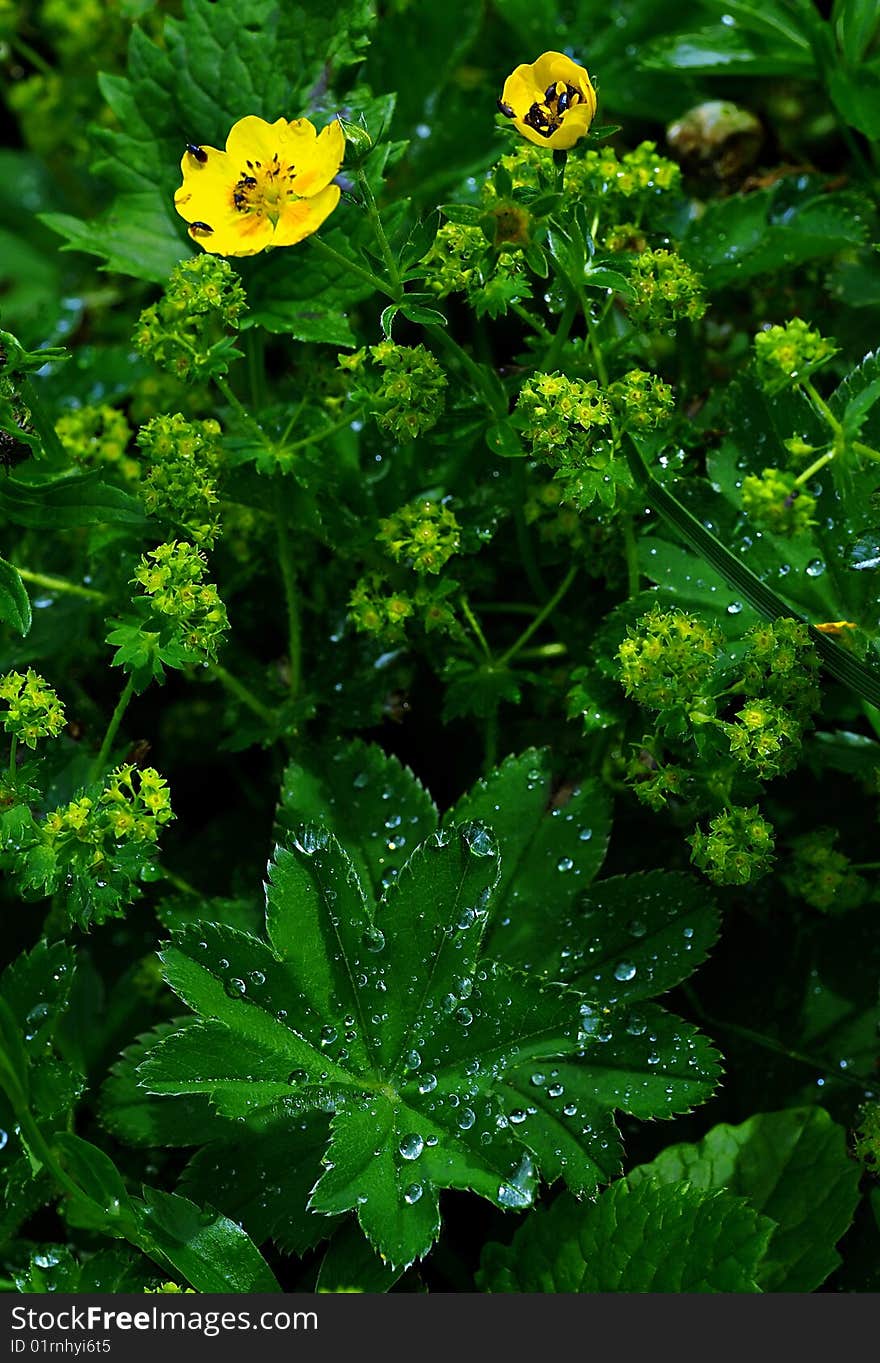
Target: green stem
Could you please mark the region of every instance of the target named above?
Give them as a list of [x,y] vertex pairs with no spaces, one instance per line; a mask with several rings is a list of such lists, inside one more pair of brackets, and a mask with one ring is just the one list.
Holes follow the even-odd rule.
[[23,39],[15,35],[9,38],[10,47],[21,57],[31,64],[37,71],[46,76],[54,76],[53,68],[39,52]]
[[824,419],[836,437],[841,436],[843,429],[841,424],[825,401],[818,392],[810,379],[806,379],[801,381],[801,386],[810,399],[816,409]]
[[558,365],[578,309],[578,300],[572,295],[568,295],[551,344],[544,357],[543,367],[546,372],[552,372]]
[[330,424],[310,435],[301,438],[290,444],[281,443],[278,447],[278,454],[288,454],[317,443],[350,426],[358,417],[360,408],[354,413],[349,412],[337,422]]
[[210,663],[209,668],[210,674],[245,706],[267,723],[274,724],[274,714],[272,710],[258,699],[248,687],[226,669],[217,663]]
[[553,160],[556,171],[556,183],[555,188],[557,193],[563,193],[564,185],[565,172],[568,154],[566,150],[558,149],[553,151]]
[[397,264],[386,235],[374,194],[363,169],[359,168],[356,172],[356,178],[362,193],[369,220],[376,236],[392,287],[394,300],[399,302],[403,295],[403,289]]
[[549,598],[549,592],[542,575],[534,552],[530,530],[525,518],[526,484],[526,471],[524,460],[515,460],[513,497],[514,525],[520,560],[532,590],[539,601],[544,602]]
[[17,568],[20,577],[25,581],[37,586],[50,590],[77,596],[98,602],[107,601],[106,595],[102,592],[79,585],[66,579],[34,572],[21,568]]
[[859,441],[854,441],[850,443],[853,451],[868,458],[873,461],[880,461],[880,452],[864,443]]
[[276,496],[275,519],[278,557],[281,571],[286,605],[287,619],[289,679],[290,698],[295,699],[299,692],[301,673],[301,629],[295,567],[290,539],[287,509],[284,500],[284,482],[279,477]]
[[388,283],[370,271],[338,252],[319,236],[315,235],[311,237],[312,249],[317,249],[327,260],[332,260],[344,269],[360,278],[371,285],[377,292],[381,292],[394,301],[398,301],[395,293]]
[[480,624],[472,609],[466,596],[462,595],[459,603],[463,613],[479,644],[488,662],[493,663],[493,656]]
[[514,643],[502,656],[499,660],[498,666],[508,665],[559,604],[573,583],[578,571],[578,567],[574,565],[569,571],[555,592]]
[[449,334],[447,329],[438,325],[429,325],[423,329],[434,337],[458,362],[472,379],[475,390],[479,393],[492,416],[499,420],[505,419],[508,414],[507,398],[500,384],[489,379],[487,371],[480,367],[460,344]]
[[95,781],[102,773],[126,710],[134,692],[134,678],[132,673],[128,678],[112,715],[106,731],[99,751],[91,767],[89,775],[90,781]]
[[510,309],[528,326],[548,344],[552,343],[552,335],[544,323],[520,303],[513,302]]
[[164,867],[162,869],[162,877],[174,888],[183,893],[196,897],[201,897],[201,892],[184,878]]
[[27,1144],[32,1154],[38,1158],[60,1187],[70,1195],[79,1198],[83,1196],[81,1189],[70,1177],[61,1165],[32,1114],[27,1104],[20,1106],[16,1105],[16,1116],[23,1139]]
[[238,415],[244,424],[250,428],[262,444],[269,448],[269,442],[265,433],[259,423],[247,409],[235,393],[225,376],[215,376],[214,381],[217,387],[228,403]]
[[245,349],[247,360],[251,406],[259,411],[266,405],[267,399],[264,353],[264,337],[257,328],[250,328],[245,335]]
[[623,514],[621,522],[627,573],[628,596],[630,600],[640,592],[640,572],[638,558],[638,549],[633,522],[633,517],[628,514]]
[[682,988],[697,1015],[706,1027],[720,1029],[760,1047],[821,1072],[834,1073],[834,1078],[863,1090],[865,1080],[850,1074],[833,1071],[833,1063],[791,1048],[773,1038],[736,1023],[723,1021],[710,1016],[703,1008],[691,986],[684,984]]
[[17,756],[18,738],[14,733],[11,739],[10,750],[8,775],[11,783],[15,784],[17,776]]
[[805,470],[795,479],[795,486],[798,487],[802,486],[822,468],[833,459],[835,453],[833,450],[829,450],[819,457]]

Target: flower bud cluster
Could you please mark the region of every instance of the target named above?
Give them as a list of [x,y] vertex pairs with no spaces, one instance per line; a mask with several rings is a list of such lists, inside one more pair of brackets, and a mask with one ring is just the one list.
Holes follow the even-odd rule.
[[189,654],[215,660],[228,624],[227,612],[214,584],[204,582],[206,563],[205,555],[193,545],[186,542],[171,541],[160,545],[142,557],[135,572],[135,580],[144,588],[153,610],[173,624],[180,643]]
[[627,304],[630,313],[636,321],[644,325],[659,326],[671,320],[698,320],[704,315],[707,305],[704,297],[702,279],[679,255],[666,249],[647,249],[634,256],[631,261],[628,279],[635,292],[635,299]]
[[788,538],[804,533],[816,523],[813,513],[816,507],[815,498],[797,485],[795,474],[775,468],[765,468],[760,476],[748,475],[742,480],[742,508],[758,529],[777,536]]
[[62,445],[73,461],[86,469],[106,466],[117,469],[125,479],[135,480],[139,475],[139,463],[127,453],[133,433],[124,414],[108,403],[81,406],[62,413],[56,424],[56,430]]
[[140,769],[126,763],[108,774],[99,793],[81,795],[48,815],[44,824],[46,839],[56,854],[61,856],[67,848],[89,849],[91,863],[99,862],[111,851],[113,843],[156,843],[161,830],[173,817],[167,782],[151,767]]
[[836,913],[860,906],[867,898],[869,888],[865,879],[852,868],[849,858],[835,847],[838,835],[837,829],[821,828],[792,839],[792,856],[783,880],[789,891],[819,911]]
[[721,885],[744,885],[756,881],[766,874],[772,864],[775,844],[772,826],[761,816],[757,806],[748,807],[732,805],[713,817],[706,832],[698,825],[688,840],[692,848],[692,862],[714,882]]
[[404,562],[420,575],[438,573],[460,547],[460,527],[452,510],[446,505],[423,498],[402,507],[390,517],[381,521],[377,538],[395,562]]
[[784,324],[771,326],[756,335],[754,341],[756,369],[759,381],[768,393],[773,393],[807,378],[837,351],[834,342],[823,337],[819,331],[811,328],[802,318],[794,317]]
[[656,605],[629,628],[618,649],[619,677],[627,696],[652,709],[663,711],[680,707],[690,710],[705,703],[705,697],[710,694],[723,638],[719,629],[688,612],[676,608],[665,610]]
[[143,500],[147,511],[167,520],[197,545],[211,548],[219,531],[219,519],[215,510],[218,499],[217,480],[221,463],[220,428],[217,420],[189,421],[180,413],[157,416],[140,428],[136,441],[145,456]]
[[207,253],[185,261],[174,268],[162,299],[141,312],[134,336],[135,348],[143,355],[182,380],[193,381],[225,373],[231,358],[239,354],[229,333],[237,330],[247,306],[245,291],[236,273],[225,258]]
[[364,406],[381,428],[402,439],[415,439],[432,428],[441,416],[445,405],[446,375],[434,355],[422,345],[405,346],[389,341],[338,356],[339,367],[353,377],[351,397],[356,404]]
[[6,706],[3,722],[4,730],[33,750],[39,740],[49,737],[57,737],[65,726],[65,714],[63,705],[54,691],[39,675],[29,668],[26,673],[11,671],[0,677],[0,699]]

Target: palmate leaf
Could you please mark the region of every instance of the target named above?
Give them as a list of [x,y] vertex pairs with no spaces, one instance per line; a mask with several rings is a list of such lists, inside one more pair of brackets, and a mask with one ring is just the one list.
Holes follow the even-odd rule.
[[219,1112],[235,1118],[274,1105],[293,1118],[311,1108],[335,1110],[325,1169],[311,1197],[313,1210],[330,1214],[354,1209],[370,1239],[394,1265],[406,1264],[427,1251],[439,1230],[438,1188],[472,1188],[502,1206],[528,1205],[534,1181],[530,1160],[507,1127],[497,1125],[500,1110],[492,1087],[508,1068],[530,1060],[579,1052],[579,997],[481,961],[481,943],[500,863],[488,830],[471,824],[453,833],[433,836],[418,848],[373,913],[346,854],[332,836],[308,830],[274,861],[267,897],[267,929],[271,945],[216,924],[185,931],[163,955],[168,981],[205,1020],[163,1041],[140,1067],[145,1085],[154,1093],[209,1093]]
[[519,1229],[509,1247],[490,1243],[484,1251],[477,1285],[488,1292],[675,1292],[758,1292],[757,1271],[773,1229],[773,1222],[755,1212],[746,1201],[723,1191],[708,1192],[683,1182],[665,1184],[646,1181],[635,1187],[621,1179],[591,1204],[579,1204],[569,1197],[561,1197],[547,1210],[534,1210]]
[[[161,1037],[142,1065],[143,1047],[128,1052],[107,1087],[106,1121],[123,1137],[188,1144],[180,1104],[210,1101],[217,1130],[211,1144],[192,1161],[184,1180],[188,1193],[243,1221],[257,1242],[268,1235],[299,1252],[332,1231],[328,1217],[354,1209],[371,1242],[399,1269],[428,1249],[439,1228],[438,1188],[471,1188],[501,1206],[528,1206],[539,1172],[583,1195],[618,1174],[622,1162],[614,1110],[645,1118],[677,1114],[710,1096],[718,1074],[717,1055],[692,1028],[645,999],[680,981],[703,958],[717,931],[717,913],[707,892],[686,876],[656,874],[604,882],[582,909],[578,902],[603,860],[609,825],[607,798],[594,783],[555,784],[548,755],[535,749],[510,759],[458,803],[438,833],[436,808],[410,772],[378,749],[358,742],[330,757],[312,754],[287,768],[276,827],[283,846],[270,869],[266,912],[268,943],[228,925],[189,920],[165,953],[167,979],[200,1018]],[[598,981],[578,949],[607,931],[606,974]],[[569,975],[588,980],[582,994],[567,989],[562,962],[570,958]],[[616,979],[613,967],[629,957],[636,972]],[[309,818],[333,827],[335,834],[296,826]],[[322,1175],[318,1155],[329,1118],[329,1146]],[[201,1112],[189,1143],[206,1140]]]

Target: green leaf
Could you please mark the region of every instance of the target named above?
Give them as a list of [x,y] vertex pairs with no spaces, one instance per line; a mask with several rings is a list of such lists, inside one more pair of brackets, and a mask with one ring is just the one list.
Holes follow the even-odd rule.
[[164,1023],[138,1037],[113,1066],[101,1090],[100,1114],[103,1125],[117,1138],[134,1147],[197,1145],[216,1136],[217,1120],[210,1110],[207,1098],[203,1096],[159,1097],[148,1094],[138,1081],[137,1069],[151,1049],[174,1031],[194,1024],[194,1019],[186,1018]]
[[7,966],[0,978],[0,993],[6,1001],[21,1031],[27,1053],[34,1061],[44,1056],[68,1000],[74,973],[74,954],[66,943],[40,940],[29,953],[22,954]]
[[869,66],[862,66],[856,71],[849,72],[840,66],[831,72],[828,81],[828,89],[835,106],[846,122],[872,141],[880,140],[880,68],[876,62]]
[[79,1201],[73,1201],[71,1208],[76,1214],[75,1224],[88,1226],[107,1231],[112,1234],[114,1225],[118,1225],[118,1234],[125,1235],[131,1224],[135,1211],[120,1174],[110,1157],[98,1147],[69,1132],[62,1132],[55,1137],[55,1144],[69,1173],[88,1199],[104,1213],[100,1221],[94,1218],[90,1208],[84,1207],[82,1216]]
[[173,267],[192,253],[177,215],[173,214],[171,197],[166,202],[154,192],[125,192],[95,218],[85,221],[68,214],[53,212],[39,214],[40,221],[63,238],[62,251],[77,251],[100,258],[102,270],[117,272],[146,282],[165,283]]
[[24,637],[28,634],[32,621],[30,601],[19,574],[12,564],[0,558],[0,620],[12,626]]
[[701,217],[690,225],[679,249],[688,261],[700,273],[710,291],[729,286],[740,287],[760,274],[791,270],[809,261],[827,259],[843,251],[850,251],[866,240],[864,201],[849,193],[823,193],[821,184],[815,180],[802,190],[793,190],[785,183],[772,188],[710,201]]
[[754,1209],[777,1223],[757,1277],[764,1292],[810,1292],[816,1289],[842,1261],[834,1246],[848,1228],[859,1199],[859,1166],[848,1156],[845,1131],[821,1108],[803,1108],[756,1115],[738,1126],[724,1124],[713,1127],[700,1143],[669,1146],[652,1162],[632,1170],[627,1179],[633,1188],[644,1182],[675,1184],[685,1180],[694,1188],[713,1190],[723,1188],[746,1199]]
[[0,512],[14,524],[31,528],[54,529],[108,524],[140,527],[145,524],[145,517],[138,501],[121,489],[102,482],[100,472],[94,471],[35,483],[27,483],[11,478],[4,479],[0,487]]
[[527,1205],[535,1179],[514,1128],[498,1126],[494,1087],[505,1071],[538,1058],[578,1051],[579,998],[555,987],[552,991],[481,959],[481,945],[499,872],[492,836],[479,824],[460,830],[433,836],[418,847],[372,913],[348,856],[331,836],[307,829],[270,869],[267,920],[273,949],[246,935],[210,923],[186,930],[164,954],[167,979],[204,1021],[161,1042],[140,1068],[141,1077],[151,1093],[208,1093],[219,1112],[238,1117],[280,1106],[294,1122],[311,1107],[335,1110],[327,1167],[312,1196],[312,1208],[327,1215],[353,1209],[372,1242],[391,1263],[401,1267],[428,1251],[438,1228],[437,1189],[468,1186],[502,1206]]
[[[231,1132],[227,1139],[216,1140],[197,1153],[184,1171],[181,1187],[195,1202],[212,1204],[244,1228],[258,1245],[271,1238],[282,1253],[301,1255],[333,1232],[333,1222],[308,1212],[308,1201],[328,1137],[328,1117],[323,1113],[300,1113],[293,1122],[283,1117],[270,1117],[264,1126]],[[181,1099],[164,1100],[179,1103]]]
[[664,871],[613,877],[595,884],[583,895],[574,924],[577,948],[563,948],[553,974],[604,1004],[632,1003],[664,993],[688,977],[706,957],[719,934],[720,917],[712,894],[704,882],[688,875]]
[[491,1243],[484,1251],[477,1284],[486,1292],[675,1292],[758,1292],[758,1268],[773,1231],[773,1223],[727,1192],[705,1192],[686,1183],[664,1184],[645,1182],[636,1187],[621,1179],[591,1204],[576,1203],[571,1197],[560,1197],[549,1210],[532,1211],[507,1247]]
[[276,839],[284,842],[297,827],[308,822],[329,826],[351,859],[361,880],[378,891],[403,865],[415,845],[421,842],[436,828],[438,816],[432,800],[412,772],[392,756],[384,754],[378,746],[357,741],[345,747],[337,747],[330,753],[316,751],[290,763],[285,770],[276,821]]
[[24,1293],[141,1293],[156,1281],[156,1275],[146,1261],[132,1251],[116,1246],[79,1258],[65,1245],[44,1245],[32,1253],[26,1271],[14,1274],[17,1291]]
[[321,1263],[316,1288],[319,1293],[365,1292],[374,1293],[386,1293],[401,1276],[400,1272],[383,1263],[361,1231],[354,1219],[347,1219],[334,1234]]
[[610,834],[610,806],[604,790],[596,781],[556,783],[549,750],[531,749],[508,760],[461,798],[444,820],[444,826],[475,819],[491,825],[497,838],[501,860],[501,874],[487,950],[496,957],[516,966],[542,966],[552,951],[558,927],[566,922],[576,896],[582,893],[601,867]]
[[201,1209],[187,1198],[144,1187],[144,1203],[138,1205],[137,1214],[139,1241],[145,1252],[179,1273],[199,1292],[275,1292],[279,1290],[273,1274],[250,1239],[238,1225],[226,1217]]

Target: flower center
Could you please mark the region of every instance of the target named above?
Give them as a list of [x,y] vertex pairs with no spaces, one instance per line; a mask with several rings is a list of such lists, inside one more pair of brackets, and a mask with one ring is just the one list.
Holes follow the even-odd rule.
[[297,201],[299,197],[290,186],[297,173],[295,165],[281,161],[276,152],[271,162],[264,166],[262,162],[247,160],[246,165],[234,187],[232,197],[234,207],[241,213],[267,217],[276,222],[285,204]]
[[573,85],[560,81],[550,83],[545,92],[543,101],[533,103],[522,121],[541,136],[548,137],[561,126],[565,113],[577,104],[583,101],[583,96]]

